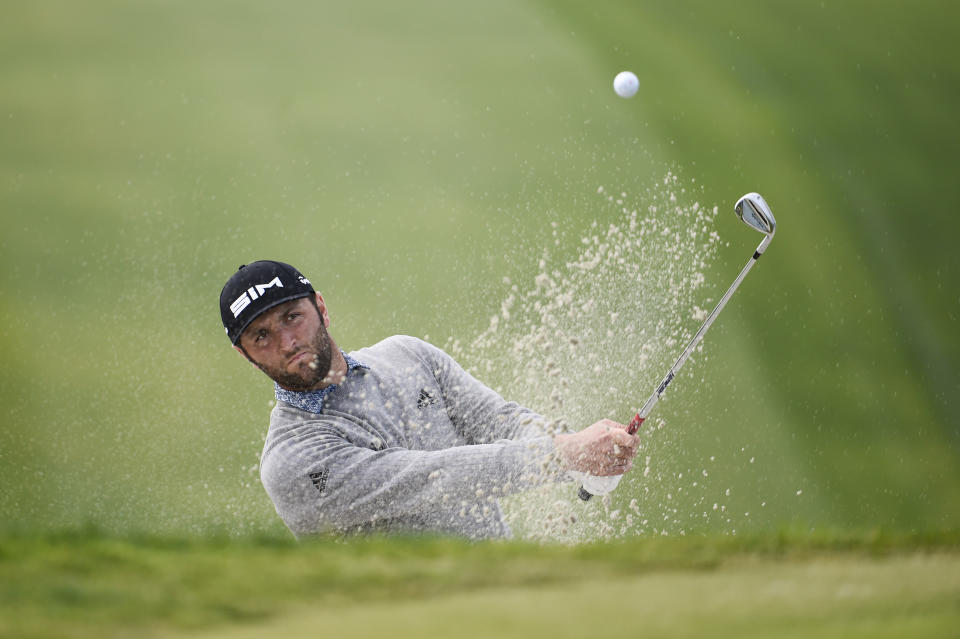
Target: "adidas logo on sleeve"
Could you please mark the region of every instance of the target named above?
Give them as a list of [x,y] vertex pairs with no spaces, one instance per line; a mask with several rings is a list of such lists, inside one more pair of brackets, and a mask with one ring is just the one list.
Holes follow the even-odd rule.
[[417,407],[422,409],[430,405],[437,404],[439,401],[437,397],[429,392],[427,389],[421,389],[417,403]]

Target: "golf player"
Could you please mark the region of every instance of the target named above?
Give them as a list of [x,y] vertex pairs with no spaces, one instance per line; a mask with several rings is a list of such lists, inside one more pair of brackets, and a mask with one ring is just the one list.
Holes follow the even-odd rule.
[[260,465],[261,480],[280,517],[297,538],[316,533],[343,534],[369,532],[451,534],[476,539],[510,536],[497,499],[545,483],[564,480],[569,469],[599,476],[619,475],[630,469],[640,441],[622,425],[605,419],[575,433],[548,434],[544,417],[503,398],[468,374],[445,352],[415,337],[396,336],[346,354],[326,331],[332,321],[323,298],[296,268],[277,261],[259,261],[241,267],[224,285],[220,299],[221,319],[234,348],[275,382],[275,399]]

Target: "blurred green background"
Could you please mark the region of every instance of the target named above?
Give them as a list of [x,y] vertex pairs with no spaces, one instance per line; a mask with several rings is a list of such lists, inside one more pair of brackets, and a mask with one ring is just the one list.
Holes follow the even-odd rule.
[[[504,276],[521,283],[533,275],[551,221],[560,220],[574,239],[593,222],[613,223],[595,195],[599,185],[637,195],[672,170],[706,206],[720,206],[716,227],[726,243],[707,278],[711,295],[720,295],[759,240],[731,214],[735,200],[748,190],[763,192],[779,220],[778,237],[708,337],[708,358],[678,380],[659,412],[670,434],[651,444],[658,462],[657,491],[644,503],[653,515],[670,512],[664,531],[762,531],[788,526],[930,530],[960,526],[960,348],[956,205],[960,60],[954,31],[960,9],[948,2],[600,2],[256,2],[234,1],[39,2],[9,4],[0,23],[0,409],[0,527],[27,531],[92,526],[111,532],[286,534],[259,483],[257,467],[273,386],[232,352],[220,326],[216,300],[223,282],[241,263],[268,257],[296,263],[326,296],[337,342],[348,351],[400,332],[437,342],[475,337],[499,306]],[[611,397],[603,409],[630,418],[664,371],[654,365],[637,372],[635,397]],[[640,77],[640,94],[624,101],[612,92],[612,77],[626,68]],[[616,494],[614,506],[640,493],[643,479],[635,475]],[[682,477],[711,469],[696,491],[676,492]],[[711,503],[722,504],[724,516],[702,516]]]

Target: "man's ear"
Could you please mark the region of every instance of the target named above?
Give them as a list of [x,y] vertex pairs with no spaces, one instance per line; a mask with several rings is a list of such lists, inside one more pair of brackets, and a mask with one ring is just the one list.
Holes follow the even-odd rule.
[[330,326],[330,320],[328,312],[326,308],[325,303],[322,296],[319,292],[316,292],[316,303],[324,324],[324,327],[327,328]]

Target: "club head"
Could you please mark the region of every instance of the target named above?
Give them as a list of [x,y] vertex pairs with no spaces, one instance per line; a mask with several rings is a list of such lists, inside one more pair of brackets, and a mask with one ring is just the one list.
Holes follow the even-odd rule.
[[745,195],[739,199],[735,206],[735,211],[738,217],[746,224],[752,228],[765,234],[771,239],[776,229],[776,221],[768,205],[760,194],[754,192]]

